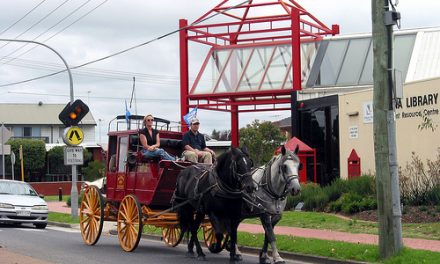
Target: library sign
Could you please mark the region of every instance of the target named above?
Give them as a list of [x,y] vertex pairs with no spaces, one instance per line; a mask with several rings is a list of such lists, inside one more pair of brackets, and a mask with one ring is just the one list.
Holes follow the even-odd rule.
[[422,118],[427,117],[431,118],[440,114],[439,105],[439,93],[430,93],[428,94],[418,95],[396,100],[396,119],[417,118],[417,117]]

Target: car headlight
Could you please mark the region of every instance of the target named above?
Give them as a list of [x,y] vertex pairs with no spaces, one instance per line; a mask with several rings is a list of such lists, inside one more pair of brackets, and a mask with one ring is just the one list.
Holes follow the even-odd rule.
[[48,210],[48,206],[46,205],[36,205],[38,206],[33,206],[32,209],[35,210]]
[[14,209],[14,206],[11,204],[4,203],[0,203],[0,208],[5,209]]

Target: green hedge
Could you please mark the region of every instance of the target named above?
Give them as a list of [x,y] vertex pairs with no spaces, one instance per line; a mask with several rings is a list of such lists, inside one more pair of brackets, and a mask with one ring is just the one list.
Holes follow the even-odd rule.
[[303,209],[309,211],[321,211],[328,210],[336,212],[342,211],[345,213],[350,214],[365,210],[375,209],[377,206],[375,187],[375,178],[365,175],[360,177],[349,180],[344,180],[338,179],[334,181],[329,185],[324,187],[311,183],[303,184],[300,195],[296,196],[289,196],[287,201],[286,210],[293,209],[300,202],[304,202]]

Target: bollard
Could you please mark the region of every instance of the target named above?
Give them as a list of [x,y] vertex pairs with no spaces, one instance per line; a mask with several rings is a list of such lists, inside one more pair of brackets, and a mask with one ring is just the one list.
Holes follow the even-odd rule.
[[62,201],[62,189],[61,186],[58,190],[59,201]]

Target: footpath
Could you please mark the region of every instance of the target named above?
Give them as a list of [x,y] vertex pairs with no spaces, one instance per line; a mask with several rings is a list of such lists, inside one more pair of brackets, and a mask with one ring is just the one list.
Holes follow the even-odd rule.
[[[275,226],[275,233],[278,235],[288,235],[307,238],[312,238],[325,240],[340,241],[361,244],[369,244],[378,245],[379,239],[377,235],[365,234],[357,234],[342,232],[326,230],[280,226]],[[436,240],[419,239],[411,238],[403,238],[403,242],[406,247],[416,249],[440,252],[440,241]],[[54,212],[66,213],[71,214],[71,208],[67,207],[65,202],[48,202],[49,211]],[[241,223],[238,230],[241,231],[251,233],[265,233],[262,225]]]

